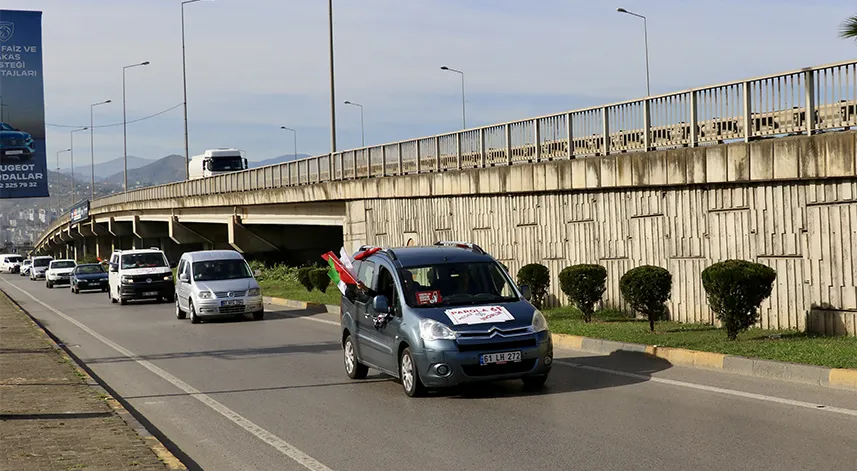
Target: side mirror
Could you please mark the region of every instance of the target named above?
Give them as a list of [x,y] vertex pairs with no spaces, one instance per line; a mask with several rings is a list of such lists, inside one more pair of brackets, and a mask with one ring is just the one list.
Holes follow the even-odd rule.
[[383,295],[378,295],[373,298],[372,303],[372,307],[375,312],[385,314],[389,314],[390,310],[388,299]]
[[523,285],[519,287],[523,296],[527,301],[531,301],[532,293],[531,288],[527,285]]
[[186,273],[182,273],[179,277],[179,281],[184,283],[188,283],[189,281],[188,275]]
[[261,270],[257,269],[253,272],[254,277],[259,278],[257,277],[261,277],[262,273]]
[[114,263],[109,265],[109,271],[114,273],[118,272],[118,265]]

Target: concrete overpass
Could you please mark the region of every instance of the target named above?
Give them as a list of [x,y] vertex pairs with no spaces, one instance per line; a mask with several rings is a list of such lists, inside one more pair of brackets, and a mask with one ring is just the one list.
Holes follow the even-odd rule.
[[[554,276],[565,266],[580,262],[602,263],[610,273],[606,304],[622,307],[617,280],[627,269],[648,262],[669,268],[675,280],[670,316],[680,321],[713,321],[698,277],[704,267],[729,257],[754,260],[771,265],[780,273],[774,293],[764,307],[761,326],[857,334],[857,162],[855,135],[849,128],[857,125],[857,60],[631,101],[327,155],[216,177],[135,190],[91,201],[90,220],[74,224],[61,218],[42,235],[36,250],[56,254],[106,253],[114,248],[159,245],[175,259],[181,251],[228,246],[249,254],[275,256],[295,261],[317,258],[320,251],[364,243],[396,246],[447,238],[478,241],[514,271],[523,264],[538,261],[549,266]],[[552,303],[563,298],[554,279]]]

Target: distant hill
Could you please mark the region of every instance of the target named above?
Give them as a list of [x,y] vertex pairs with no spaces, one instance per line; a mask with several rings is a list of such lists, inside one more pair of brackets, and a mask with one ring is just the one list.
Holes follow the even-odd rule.
[[[96,178],[104,179],[120,172],[124,172],[124,157],[120,157],[109,161],[95,164],[95,174]],[[128,158],[128,170],[135,169],[155,162],[155,160],[141,158],[129,155]],[[80,163],[85,165],[75,165],[75,175],[83,175],[87,176],[91,175],[90,165],[84,163],[89,161],[89,155],[81,157]],[[71,174],[70,168],[61,168],[60,173]]]
[[[138,168],[131,170],[129,161],[128,182],[129,188],[145,187],[159,185],[184,180],[186,173],[186,162],[184,156],[173,154],[160,159]],[[124,169],[120,169],[120,171],[108,177],[106,182],[115,184],[122,185],[124,178]]]
[[310,157],[310,155],[304,154],[298,154],[296,155],[284,155],[260,161],[249,161],[247,165],[251,168],[255,168],[267,166],[272,165],[303,158]]

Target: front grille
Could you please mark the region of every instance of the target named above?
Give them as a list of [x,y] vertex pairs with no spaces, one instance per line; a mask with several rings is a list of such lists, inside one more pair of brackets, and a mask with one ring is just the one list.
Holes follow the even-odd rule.
[[246,291],[241,290],[241,291],[235,290],[237,291],[227,291],[215,292],[216,299],[217,298],[229,298],[230,296],[227,294],[231,292],[233,294],[231,297],[240,298],[240,297],[244,297],[246,295]]
[[471,352],[475,351],[484,352],[535,347],[537,344],[535,337],[532,337],[528,339],[504,341],[489,343],[458,343],[458,350],[461,352]]
[[521,373],[529,371],[535,366],[536,359],[527,359],[520,362],[501,364],[477,365],[463,365],[462,369],[465,375],[473,377],[488,376]]
[[133,283],[147,283],[150,278],[152,283],[165,281],[162,279],[166,276],[165,272],[160,274],[144,275],[133,275],[129,277],[135,282]]
[[458,334],[459,338],[474,338],[478,337],[483,338],[488,338],[495,334],[501,335],[506,337],[513,336],[523,335],[531,333],[529,327],[524,327],[509,329],[502,329],[495,327],[486,331],[476,331],[472,330],[466,331],[459,331]]
[[244,313],[244,305],[237,305],[233,306],[223,306],[219,308],[219,313],[224,314],[237,314]]

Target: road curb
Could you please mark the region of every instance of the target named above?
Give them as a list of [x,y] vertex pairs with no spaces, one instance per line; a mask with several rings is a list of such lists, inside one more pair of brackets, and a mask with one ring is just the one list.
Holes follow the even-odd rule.
[[300,309],[338,314],[340,311],[340,306],[334,305],[328,305],[320,303],[299,301],[282,298],[266,296],[263,296],[263,302],[267,304]]
[[24,309],[10,296],[0,288],[0,292],[37,327],[40,333],[68,364],[72,366],[79,375],[83,377],[87,385],[95,390],[98,394],[102,395],[109,406],[127,425],[131,427],[146,445],[169,470],[185,470],[189,469],[156,437],[127,410],[108,390],[103,387],[99,381],[92,377],[78,360],[68,352],[65,345],[58,343],[54,337],[40,322]]
[[737,374],[842,389],[857,390],[857,369],[830,368],[810,365],[750,358],[739,356],[660,346],[620,342],[572,335],[552,333],[553,342],[556,347],[607,355],[616,351],[628,351],[648,354],[666,360],[675,365],[722,371]]

